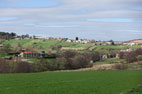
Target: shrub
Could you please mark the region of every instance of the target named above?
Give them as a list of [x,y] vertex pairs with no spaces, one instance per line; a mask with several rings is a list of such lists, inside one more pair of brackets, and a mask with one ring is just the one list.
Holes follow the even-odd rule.
[[9,73],[10,71],[10,67],[8,63],[6,62],[0,62],[0,73]]
[[136,55],[135,51],[134,51],[127,53],[127,55],[125,57],[126,61],[129,63],[137,61],[136,56]]
[[28,73],[33,72],[33,68],[32,64],[31,64],[27,62],[19,62],[18,64],[17,62],[16,73]]
[[135,88],[133,88],[128,91],[125,93],[122,94],[141,94],[142,92],[142,85],[139,85]]
[[138,55],[136,58],[137,58],[137,61],[142,61],[142,55]]
[[54,61],[56,62],[50,62],[48,66],[48,70],[52,71],[57,70],[64,70],[65,69],[64,64],[64,62],[58,62]]
[[59,56],[66,58],[66,59],[71,58],[73,58],[77,53],[73,51],[68,50],[66,51],[60,54],[62,55]]
[[139,48],[134,51],[130,52],[128,52],[125,57],[125,58],[128,63],[134,62],[137,61],[138,57],[137,59],[137,56],[142,55],[142,48]]
[[34,71],[36,72],[47,71],[48,69],[48,63],[50,62],[45,61],[47,60],[41,59],[40,60],[34,63],[33,65],[34,67]]
[[90,62],[90,61],[86,59],[83,55],[77,55],[77,57],[76,55],[74,59],[73,57],[73,61],[72,64],[71,64],[73,69],[84,68],[88,67]]
[[100,55],[100,54],[101,53],[97,52],[93,54],[92,55],[91,60],[93,60],[95,62],[101,60]]

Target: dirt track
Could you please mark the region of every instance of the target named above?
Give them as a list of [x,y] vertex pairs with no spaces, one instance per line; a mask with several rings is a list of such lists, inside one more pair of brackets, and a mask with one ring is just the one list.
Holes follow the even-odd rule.
[[52,71],[55,72],[70,72],[79,71],[83,71],[96,70],[112,70],[112,67],[116,64],[102,64],[100,65],[96,65],[90,68],[85,68],[73,70],[64,70]]
[[[76,70],[58,70],[58,71],[53,71],[53,72],[76,72],[76,71],[90,71],[90,70],[124,70],[120,68],[122,64],[123,65],[123,64],[120,63],[119,64],[101,64],[101,65],[95,65],[93,67],[89,68],[76,69]],[[126,68],[127,70],[142,70],[142,64],[141,67],[128,67],[128,68]],[[134,66],[137,65],[137,63],[132,63],[132,64],[129,64],[129,65],[132,65],[133,66],[134,65]],[[121,65],[117,67],[117,65]],[[125,65],[128,66],[128,64]],[[122,66],[123,67],[123,66]],[[117,68],[116,67],[117,67]],[[118,69],[117,69],[118,68]],[[119,68],[120,68],[120,69]]]

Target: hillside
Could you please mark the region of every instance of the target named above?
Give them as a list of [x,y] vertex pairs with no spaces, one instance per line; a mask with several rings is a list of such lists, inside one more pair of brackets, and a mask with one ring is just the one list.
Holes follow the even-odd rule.
[[60,46],[72,48],[86,48],[91,45],[93,44],[89,43],[85,44],[77,43],[62,41],[58,41],[54,39],[45,40],[43,39],[26,39],[18,40],[12,39],[14,40],[10,40],[3,42],[4,45],[8,44],[12,45],[16,43],[20,44],[23,48],[32,48],[36,50],[47,50],[53,46],[56,47],[56,46]]
[[56,49],[56,48],[61,46],[63,48],[61,49],[70,50],[84,50],[81,52],[96,52],[96,51],[100,52],[109,53],[109,51],[113,50],[114,51],[119,51],[123,49],[127,49],[130,48],[135,49],[141,46],[139,45],[128,46],[126,45],[99,45],[99,42],[90,43],[92,42],[90,42],[85,44],[81,43],[70,42],[62,41],[58,41],[54,39],[24,39],[20,40],[13,39],[9,40],[3,42],[4,45],[9,44],[12,46],[16,45],[14,44],[19,44],[19,45],[23,47],[21,48],[26,48],[39,51],[45,50],[46,51],[50,50],[54,48]]

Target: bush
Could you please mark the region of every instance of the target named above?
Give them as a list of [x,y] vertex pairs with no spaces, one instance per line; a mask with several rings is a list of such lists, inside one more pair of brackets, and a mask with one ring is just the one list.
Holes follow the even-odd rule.
[[56,59],[56,63],[60,63],[57,65],[59,66],[57,67],[62,66],[62,68],[60,67],[59,69],[76,69],[90,67],[93,65],[89,62],[96,57],[97,55],[98,57],[98,54],[94,54],[82,53],[84,54],[73,52],[75,51],[66,51],[64,52]]
[[0,73],[9,73],[10,71],[10,67],[8,63],[4,62],[0,62]]
[[18,64],[17,62],[16,73],[29,73],[34,71],[33,68],[32,64],[31,64],[27,62],[19,62]]
[[36,72],[47,71],[48,69],[48,63],[50,63],[44,60],[45,59],[41,59],[33,64],[34,68],[35,73]]
[[20,61],[16,62],[12,60],[10,61],[0,58],[0,73],[27,73],[34,72],[33,66],[34,65],[27,62],[24,62]]
[[73,58],[77,53],[73,51],[68,50],[66,51],[61,53],[60,57],[63,57],[67,59],[69,58]]
[[137,58],[137,61],[142,61],[142,55],[138,55],[136,58]]
[[142,92],[142,85],[139,85],[135,88],[133,88],[128,91],[125,93],[122,94],[141,94]]
[[76,57],[75,55],[75,59],[74,57],[71,65],[73,69],[85,68],[89,66],[90,61],[86,59],[83,55],[77,55]]
[[136,55],[135,51],[134,51],[127,53],[127,55],[125,57],[126,61],[129,63],[137,61],[136,56]]
[[101,53],[97,52],[93,54],[90,55],[92,55],[91,60],[95,61],[94,62],[102,60],[101,59],[100,54]]
[[[128,63],[135,62],[136,62],[138,58],[137,57],[137,56],[142,55],[142,48],[139,48],[134,51],[126,53],[125,58]],[[141,58],[141,57],[140,56],[140,58]]]

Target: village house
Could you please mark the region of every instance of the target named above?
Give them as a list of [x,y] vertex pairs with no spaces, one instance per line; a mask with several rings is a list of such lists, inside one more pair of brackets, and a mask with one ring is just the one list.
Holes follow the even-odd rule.
[[3,44],[0,44],[0,47],[3,47]]
[[66,42],[73,42],[71,41],[73,40],[70,39],[66,40]]
[[56,38],[57,41],[61,42],[62,40],[62,38]]
[[134,46],[132,45],[138,45],[138,43],[131,42],[126,45]]
[[97,41],[95,40],[89,40],[89,42],[93,43]]
[[87,43],[90,41],[86,39],[82,39],[81,42],[82,43],[86,44]]
[[34,39],[43,39],[43,37],[41,36],[34,36]]
[[43,58],[50,57],[55,57],[55,56],[51,54],[52,55],[47,55],[49,54],[45,53],[45,51],[40,52],[34,51],[26,51],[24,50],[17,56],[27,58],[42,57],[45,57]]
[[117,45],[122,45],[124,43],[122,42],[117,41],[113,43]]
[[43,53],[43,51],[39,53],[40,52],[34,51],[24,51],[20,53],[19,56],[22,57],[26,57],[27,58],[32,57],[30,58],[35,57],[45,57],[46,55],[44,51]]
[[103,60],[104,59],[107,59],[108,57],[109,56],[105,54],[101,56]]
[[136,40],[132,40],[131,42],[137,44],[142,44],[142,40],[140,39]]
[[118,52],[116,55],[116,58],[120,58],[120,54]]
[[39,56],[38,52],[34,51],[25,51],[21,52],[19,56],[22,57],[38,57]]
[[113,43],[111,42],[106,42],[106,45],[111,45]]
[[140,38],[139,40],[135,40],[127,41],[123,42],[123,45],[131,45],[129,46],[137,45],[141,45],[142,44],[142,40]]
[[134,51],[130,48],[125,50],[120,50],[120,52],[129,52]]

